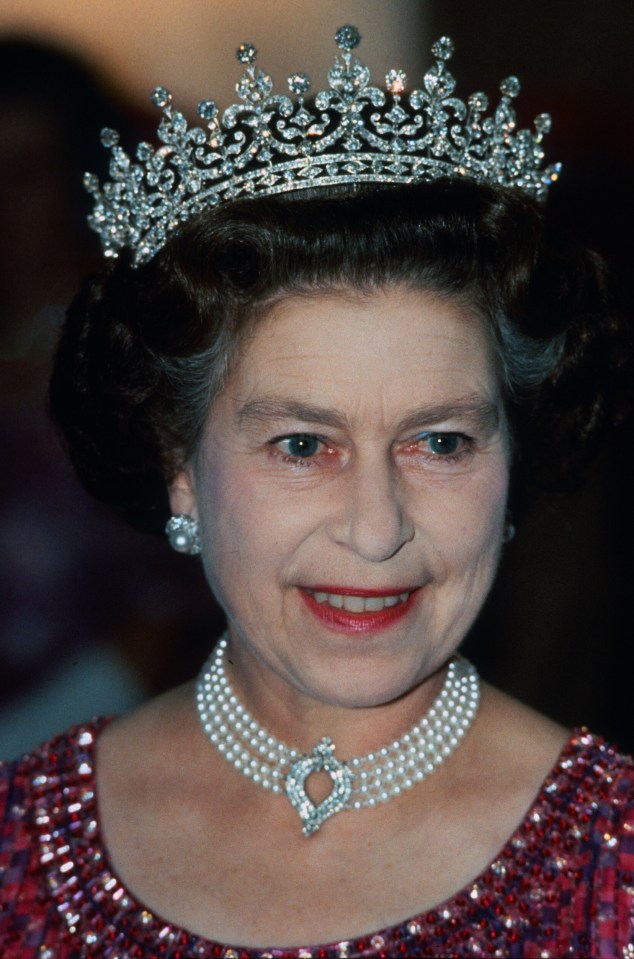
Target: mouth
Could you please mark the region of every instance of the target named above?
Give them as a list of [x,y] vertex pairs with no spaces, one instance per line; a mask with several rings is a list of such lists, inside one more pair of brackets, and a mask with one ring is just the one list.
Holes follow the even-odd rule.
[[317,586],[312,588],[302,587],[300,593],[310,611],[325,625],[338,631],[357,633],[371,632],[388,627],[406,615],[410,611],[421,587],[390,590],[371,590],[336,587]]
[[319,605],[326,604],[334,609],[342,609],[353,614],[373,613],[380,612],[387,608],[392,608],[407,601],[411,595],[411,591],[405,591],[391,594],[356,592],[352,593],[322,590],[314,590],[308,589],[306,590]]

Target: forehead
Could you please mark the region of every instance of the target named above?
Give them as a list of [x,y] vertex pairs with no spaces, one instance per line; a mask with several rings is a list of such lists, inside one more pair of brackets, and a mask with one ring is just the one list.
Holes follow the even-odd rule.
[[477,311],[462,302],[422,291],[395,286],[369,292],[337,291],[288,296],[276,303],[255,325],[242,344],[227,385],[236,401],[256,392],[287,390],[311,395],[337,392],[341,397],[380,394],[402,400],[402,390],[413,389],[424,394],[426,399],[442,400],[457,395],[480,394],[494,400],[499,394],[495,357],[489,331]]

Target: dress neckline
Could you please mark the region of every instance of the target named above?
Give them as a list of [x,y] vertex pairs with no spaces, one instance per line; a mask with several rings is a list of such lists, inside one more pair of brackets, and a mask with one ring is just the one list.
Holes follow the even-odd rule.
[[[136,951],[112,953],[118,956],[156,957],[158,945],[162,956],[207,959],[311,959],[344,959],[349,956],[371,956],[392,955],[397,946],[400,954],[407,954],[407,942],[424,931],[459,924],[483,904],[488,908],[497,887],[518,881],[525,893],[543,884],[543,864],[525,874],[527,860],[534,856],[538,846],[551,849],[559,845],[562,832],[574,833],[579,827],[571,821],[566,789],[570,791],[570,782],[587,774],[586,767],[598,758],[617,755],[601,739],[580,728],[572,733],[524,817],[495,858],[465,887],[433,909],[377,931],[343,940],[304,947],[251,947],[228,945],[198,936],[162,918],[147,907],[125,887],[112,864],[100,826],[95,770],[95,747],[98,736],[110,720],[102,719],[77,727],[32,755],[37,772],[32,781],[36,792],[34,823],[39,835],[41,865],[46,873],[48,887],[58,901],[58,908],[71,934],[81,936],[86,955],[102,956],[102,944],[124,938]],[[558,858],[549,856],[549,873],[557,869]],[[559,868],[565,868],[565,857],[559,857]],[[60,787],[65,798],[60,802]]]

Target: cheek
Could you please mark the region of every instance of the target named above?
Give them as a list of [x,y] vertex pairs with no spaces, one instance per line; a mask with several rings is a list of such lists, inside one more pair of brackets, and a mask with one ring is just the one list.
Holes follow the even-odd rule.
[[272,577],[279,578],[280,572],[304,538],[312,522],[311,510],[294,508],[287,491],[249,468],[247,464],[218,456],[213,462],[207,461],[200,472],[206,479],[198,494],[199,514],[204,547],[203,558],[209,581],[217,595],[222,583],[229,588],[232,582],[240,582],[253,592]]
[[250,525],[248,502],[242,495],[238,474],[233,475],[227,468],[222,456],[206,457],[197,464],[196,475],[196,493],[198,513],[203,549],[202,558],[207,579],[216,597],[226,609],[226,592],[224,586],[231,577],[235,577],[235,570],[243,565],[245,557],[246,541]]
[[258,506],[249,495],[248,488],[238,471],[227,469],[220,459],[213,463],[207,463],[204,470],[205,482],[199,496],[200,523],[203,540],[203,556],[207,570],[214,570],[214,579],[225,570],[233,570],[244,567],[260,530]]
[[427,503],[427,520],[422,523],[427,526],[433,544],[434,554],[443,578],[470,580],[473,584],[482,582],[482,588],[488,588],[496,569],[500,551],[505,518],[508,484],[508,472],[505,457],[499,463],[458,485],[447,495],[433,505]]
[[469,491],[445,504],[446,510],[443,518],[438,514],[430,537],[432,541],[430,546],[432,582],[429,607],[430,627],[448,646],[458,645],[471,627],[493,583],[500,555],[504,522],[507,486],[505,469],[498,475],[488,476],[486,482],[474,484]]

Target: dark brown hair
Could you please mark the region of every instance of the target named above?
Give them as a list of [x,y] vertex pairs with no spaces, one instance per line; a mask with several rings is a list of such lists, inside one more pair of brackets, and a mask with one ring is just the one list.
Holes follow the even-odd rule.
[[498,357],[516,449],[512,493],[517,510],[528,502],[528,491],[570,483],[614,416],[629,351],[617,321],[607,311],[600,262],[555,234],[542,210],[519,192],[460,179],[413,186],[273,197],[229,203],[188,222],[149,263],[134,270],[125,256],[101,275],[88,280],[70,309],[59,347],[51,388],[52,411],[62,429],[75,467],[87,488],[141,528],[160,532],[169,513],[165,484],[195,451],[210,403],[223,382],[241,336],[273,302],[286,295],[342,288],[368,289],[400,283],[471,303],[488,324]]

